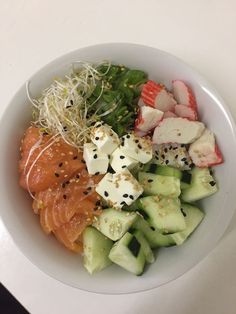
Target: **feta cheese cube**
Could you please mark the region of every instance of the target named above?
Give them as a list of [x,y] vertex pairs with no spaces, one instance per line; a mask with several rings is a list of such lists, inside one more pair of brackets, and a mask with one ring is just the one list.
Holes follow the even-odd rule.
[[107,172],[109,161],[108,155],[102,152],[92,143],[85,143],[84,146],[83,153],[83,157],[86,163],[87,169],[89,174],[93,175],[96,174],[103,174]]
[[120,142],[118,135],[114,132],[110,126],[97,122],[93,128],[91,134],[91,139],[92,141],[103,153],[110,154],[119,146]]
[[145,138],[141,138],[132,133],[126,135],[121,138],[121,145],[120,147],[122,152],[126,155],[144,164],[148,162],[152,159],[152,143],[150,139]]
[[143,188],[142,187],[139,183],[127,169],[123,170],[123,171],[113,174],[113,181],[116,187],[118,192],[122,198],[122,201],[126,203],[127,205],[131,205],[143,192]]
[[124,203],[122,196],[118,193],[118,190],[115,183],[114,184],[113,176],[111,173],[107,173],[99,183],[95,189],[98,194],[107,202],[109,206],[116,208],[122,208],[123,205],[125,205],[125,201]]
[[110,164],[114,171],[117,172],[124,170],[126,168],[128,168],[130,170],[134,168],[135,166],[139,164],[139,162],[123,153],[121,149],[119,148],[117,148],[111,155],[110,160]]

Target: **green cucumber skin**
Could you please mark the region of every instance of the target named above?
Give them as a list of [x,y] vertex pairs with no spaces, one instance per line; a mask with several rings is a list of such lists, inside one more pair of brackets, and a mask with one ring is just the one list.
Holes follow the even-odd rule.
[[136,238],[139,242],[140,243],[144,253],[146,260],[147,263],[153,263],[155,260],[155,258],[151,248],[148,242],[143,234],[140,230],[136,230],[133,234],[134,234]]

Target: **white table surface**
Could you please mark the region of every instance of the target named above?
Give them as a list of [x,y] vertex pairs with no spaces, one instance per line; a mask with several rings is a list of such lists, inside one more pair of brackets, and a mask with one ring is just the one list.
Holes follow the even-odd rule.
[[[83,46],[104,42],[130,42],[146,44],[165,50],[181,58],[194,67],[216,87],[229,105],[234,116],[236,117],[236,82],[235,78],[236,68],[236,1],[232,0],[145,0],[121,0],[117,1],[107,0],[69,0],[65,1],[51,0],[0,0],[0,70],[1,76],[0,109],[1,113],[19,86],[34,72],[46,63],[67,52]],[[236,215],[220,243],[199,265],[177,280],[160,288],[148,292],[124,296],[109,296],[92,294],[68,287],[45,275],[27,260],[14,244],[1,222],[0,225],[0,280],[23,305],[32,313],[84,313],[141,314],[145,313],[206,314],[232,314],[236,312]]]

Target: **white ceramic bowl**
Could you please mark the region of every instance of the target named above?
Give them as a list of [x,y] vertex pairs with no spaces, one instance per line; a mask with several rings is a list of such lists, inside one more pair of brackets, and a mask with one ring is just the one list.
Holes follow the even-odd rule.
[[0,185],[1,215],[4,223],[16,244],[29,259],[44,272],[64,283],[80,289],[100,293],[128,293],[142,291],[160,286],[180,276],[190,269],[206,256],[214,247],[226,229],[234,212],[235,202],[235,187],[236,169],[235,165],[236,151],[235,126],[227,107],[216,91],[207,82],[188,66],[178,59],[164,52],[157,49],[139,45],[115,43],[87,47],[67,54],[48,64],[31,77],[31,91],[34,96],[39,95],[41,90],[49,85],[53,77],[65,74],[69,70],[72,63],[79,60],[83,60],[96,62],[107,59],[117,63],[122,63],[132,68],[143,69],[149,74],[149,78],[162,82],[169,87],[173,79],[183,79],[192,87],[198,102],[200,119],[216,134],[219,145],[224,155],[225,163],[215,168],[215,173],[218,180],[220,189],[218,193],[202,202],[202,208],[206,211],[206,216],[203,222],[186,243],[179,247],[173,247],[160,250],[157,259],[142,276],[137,277],[128,273],[117,266],[112,266],[94,276],[90,276],[83,267],[81,257],[67,251],[51,236],[46,236],[40,228],[38,216],[34,215],[31,209],[31,201],[26,192],[18,186],[18,175],[17,168],[20,140],[30,120],[31,110],[26,94],[25,83],[19,90],[11,101],[3,115],[1,122],[0,145],[1,149],[0,160]]

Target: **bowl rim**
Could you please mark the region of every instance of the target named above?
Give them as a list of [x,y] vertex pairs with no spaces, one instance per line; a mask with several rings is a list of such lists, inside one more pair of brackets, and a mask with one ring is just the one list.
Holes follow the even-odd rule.
[[[67,52],[58,56],[45,64],[36,70],[31,75],[24,83],[20,85],[6,105],[0,116],[0,125],[9,108],[9,106],[14,100],[16,96],[24,87],[27,81],[30,81],[37,75],[48,67],[53,67],[58,62],[65,57],[68,57],[87,49],[95,49],[99,47],[114,46],[132,46],[138,48],[151,49],[157,51],[162,54],[169,57],[182,65],[190,71],[201,84],[205,84],[210,91],[209,93],[224,111],[228,122],[231,128],[234,141],[236,145],[236,125],[230,110],[227,104],[210,82],[206,79],[193,67],[178,57],[170,53],[153,46],[135,43],[125,42],[106,42],[93,45],[84,46]],[[150,287],[127,292],[110,292],[106,290],[97,291],[76,286],[70,283],[68,283],[56,277],[48,271],[43,269],[43,266],[39,263],[35,263],[34,259],[23,250],[21,245],[11,228],[5,221],[4,214],[0,213],[0,218],[3,225],[16,246],[23,255],[39,270],[43,273],[69,287],[80,290],[97,294],[112,295],[118,295],[139,293],[159,288],[172,282],[183,276],[186,273],[206,258],[217,245],[223,236],[224,236],[236,209],[232,207],[227,216],[227,220],[224,222],[221,233],[217,235],[212,243],[210,248],[207,253],[201,252],[192,264],[186,267],[184,271],[163,283],[157,286],[155,285],[150,285]],[[68,67],[70,64],[68,61]]]

